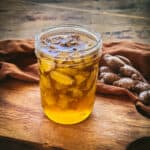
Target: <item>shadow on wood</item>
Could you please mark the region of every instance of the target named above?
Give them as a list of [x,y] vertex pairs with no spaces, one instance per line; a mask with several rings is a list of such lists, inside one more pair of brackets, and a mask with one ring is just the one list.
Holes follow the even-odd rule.
[[150,148],[150,137],[143,137],[139,139],[134,141],[128,145],[128,146],[126,150],[149,150]]
[[13,139],[6,137],[1,137],[0,135],[0,148],[3,150],[64,150],[64,149],[56,147],[49,147],[45,148],[41,145],[36,143],[24,141]]

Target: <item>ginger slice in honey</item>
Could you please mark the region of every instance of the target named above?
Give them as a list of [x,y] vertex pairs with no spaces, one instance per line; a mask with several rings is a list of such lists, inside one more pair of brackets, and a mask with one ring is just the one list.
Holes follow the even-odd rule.
[[93,60],[91,56],[87,56],[83,59],[86,64],[92,64],[93,62]]
[[53,69],[55,68],[55,63],[51,60],[41,59],[40,62],[40,69],[42,73],[47,72],[48,72]]
[[89,90],[91,87],[93,83],[96,78],[96,70],[95,70],[91,72],[90,76],[87,81],[86,86],[86,90]]
[[72,88],[70,88],[69,91],[70,92],[72,97],[75,98],[81,98],[83,95],[82,91],[76,87]]
[[64,85],[68,85],[68,86],[73,84],[74,82],[74,80],[69,76],[61,73],[57,71],[51,71],[50,73],[50,77],[57,82]]
[[48,77],[49,76],[42,75],[41,73],[40,78],[40,83],[41,87],[46,88],[51,88],[51,82]]
[[60,108],[65,109],[68,107],[69,101],[69,97],[65,95],[60,94],[59,96],[59,100],[58,100],[57,104]]
[[65,74],[73,76],[77,74],[78,73],[77,69],[71,68],[66,68],[68,67],[64,68],[58,68],[55,70]]
[[77,86],[78,85],[79,85],[85,81],[86,80],[86,76],[78,74],[78,75],[75,76]]
[[42,97],[44,100],[43,102],[47,105],[50,106],[52,106],[56,104],[56,97],[52,91],[51,92],[49,88],[49,91],[47,91],[43,92]]
[[53,87],[54,88],[61,93],[65,93],[68,87],[69,86],[56,82],[54,82]]

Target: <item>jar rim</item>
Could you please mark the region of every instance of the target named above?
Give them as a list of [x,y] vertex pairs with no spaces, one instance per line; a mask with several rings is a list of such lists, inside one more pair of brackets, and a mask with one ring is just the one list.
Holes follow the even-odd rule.
[[[65,30],[69,29],[67,30],[72,29],[75,33],[75,31],[79,31],[85,34],[92,36],[96,41],[96,42],[93,46],[89,48],[83,49],[78,50],[79,54],[81,52],[85,52],[87,55],[87,53],[89,54],[93,52],[98,49],[101,50],[102,46],[102,41],[101,34],[97,32],[95,32],[95,31],[88,28],[80,25],[70,24],[66,24],[62,25],[58,25],[52,26],[48,28],[41,30],[43,31],[35,35],[35,44],[36,52],[42,49],[41,45],[42,45],[40,40],[41,40],[40,38],[44,35],[48,33],[52,32],[56,30],[57,31],[62,29],[63,32],[63,29],[67,29]],[[67,52],[68,54],[70,53],[74,53],[71,51],[64,51]],[[56,50],[56,52],[63,52],[60,50]]]

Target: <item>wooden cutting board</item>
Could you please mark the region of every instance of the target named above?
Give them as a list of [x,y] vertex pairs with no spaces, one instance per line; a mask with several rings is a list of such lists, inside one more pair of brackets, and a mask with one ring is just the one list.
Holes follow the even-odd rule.
[[[93,112],[91,116],[86,120],[78,124],[74,125],[60,125],[55,123],[51,121],[43,114],[40,102],[39,88],[37,84],[30,83],[13,80],[8,80],[0,83],[0,147],[7,146],[11,143],[11,149],[14,145],[15,142],[17,148],[17,146],[27,147],[28,149],[53,150],[59,150],[63,149],[70,150],[122,150],[126,149],[127,145],[131,142],[139,138],[146,136],[150,136],[150,120],[144,117],[138,113],[133,105],[128,98],[99,95],[96,96],[96,100]],[[25,150],[24,149],[19,147],[19,149]],[[18,141],[20,143],[17,145]]]

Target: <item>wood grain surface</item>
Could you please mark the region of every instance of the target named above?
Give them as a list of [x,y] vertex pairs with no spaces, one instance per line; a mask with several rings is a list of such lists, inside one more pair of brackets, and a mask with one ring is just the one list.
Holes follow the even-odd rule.
[[43,114],[40,102],[39,88],[37,84],[21,82],[16,80],[9,80],[6,82],[0,83],[0,136],[15,139],[26,141],[39,144],[43,149],[52,148],[56,147],[68,150],[124,150],[128,144],[138,138],[150,135],[150,120],[140,115],[136,110],[133,104],[126,98],[122,98],[109,96],[97,95],[95,104],[94,109],[92,115],[88,119],[84,121],[79,124],[66,126],[64,125],[59,125],[51,121]]
[[150,43],[150,15],[149,10],[150,0],[138,0],[134,1],[128,0],[120,0],[118,1],[114,0],[108,1],[110,0],[78,0],[74,1],[70,0],[13,0],[1,0],[0,5],[0,39],[21,38],[34,38],[35,34],[39,32],[44,28],[48,28],[52,25],[63,24],[78,24],[86,26],[95,30],[103,35],[103,40],[105,41],[110,40],[127,39],[136,41],[144,43]]
[[[80,124],[67,126],[55,124],[44,116],[40,102],[39,88],[37,84],[22,82],[15,80],[7,80],[0,83],[0,149],[9,150],[63,150],[61,149],[70,150],[125,150],[129,143],[141,137],[150,136],[150,120],[144,117],[138,113],[133,105],[128,98],[97,95],[93,113],[89,118]],[[137,1],[123,0],[118,1],[112,0],[78,0],[74,1],[70,0],[0,0],[0,40],[7,39],[34,38],[35,34],[39,32],[44,28],[48,28],[52,25],[63,24],[78,24],[86,26],[93,29],[102,34],[103,41],[114,40],[122,40],[127,39],[144,43],[150,43],[150,29],[149,0],[135,0]]]

